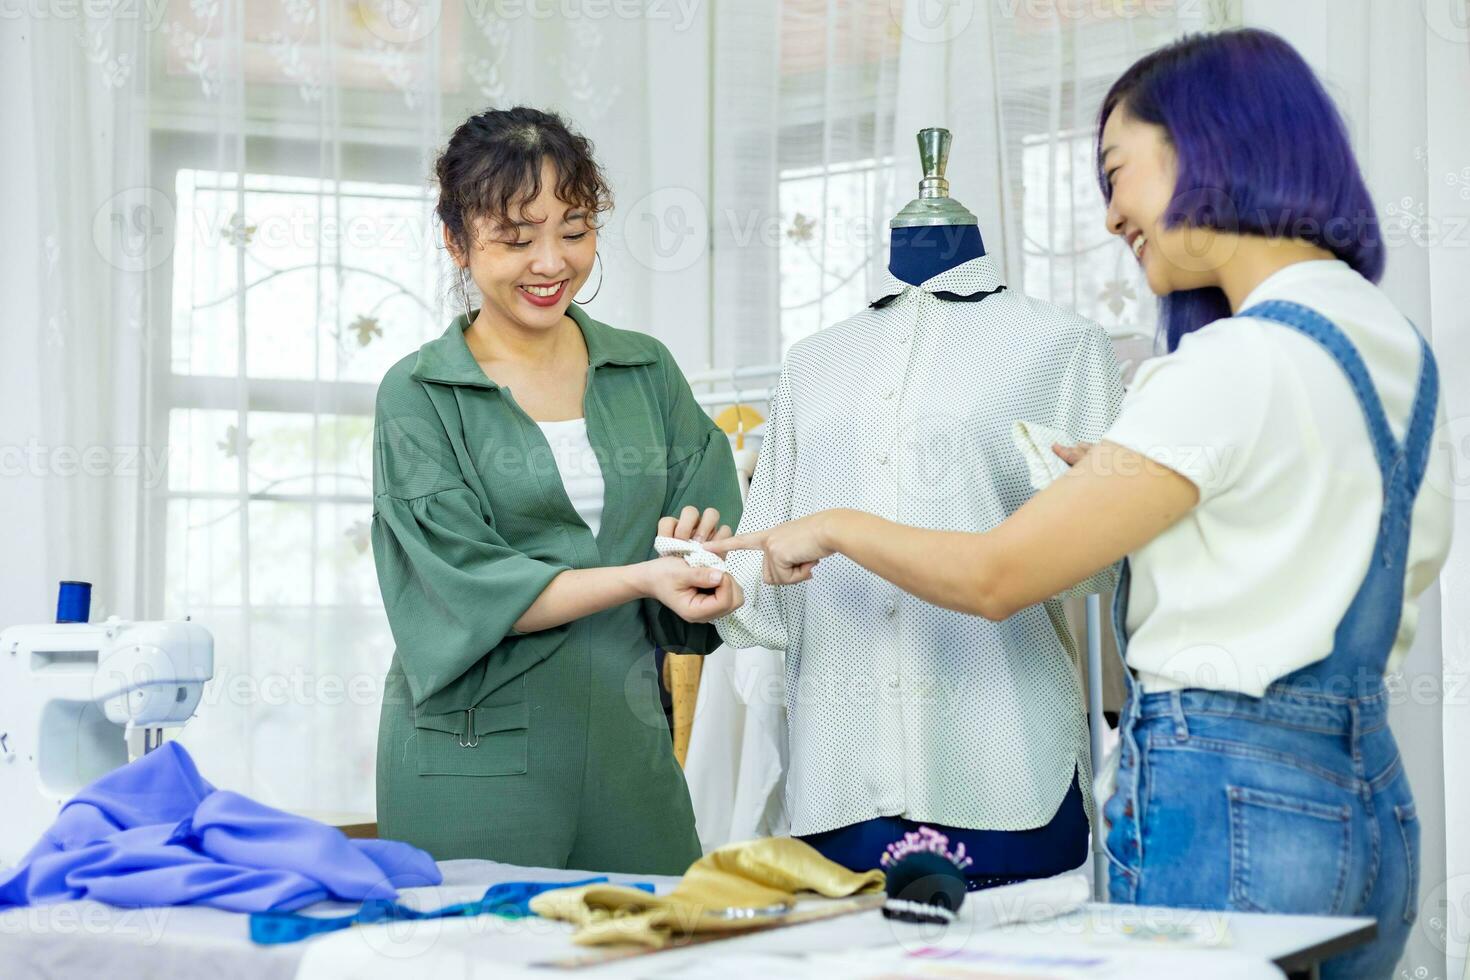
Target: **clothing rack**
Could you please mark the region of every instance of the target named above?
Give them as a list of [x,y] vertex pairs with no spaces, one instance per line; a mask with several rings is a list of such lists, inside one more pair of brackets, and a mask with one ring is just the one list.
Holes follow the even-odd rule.
[[764,402],[769,400],[769,391],[765,388],[752,387],[748,389],[718,391],[705,394],[695,394],[695,402],[707,410],[717,406],[731,406],[741,403]]
[[686,374],[686,379],[692,386],[729,380],[734,381],[749,378],[774,377],[780,374],[783,365],[777,364],[733,369],[729,370],[715,369]]
[[[769,392],[783,368],[780,364],[725,370],[710,370],[688,374],[686,379],[692,387],[722,383],[731,385],[727,389],[695,394],[695,401],[707,411],[713,407],[739,404],[743,402],[763,402],[769,400]],[[767,383],[754,383],[748,389],[738,383],[745,380],[759,382],[763,379]]]
[[[1094,779],[1103,762],[1104,756],[1103,741],[1107,723],[1103,713],[1103,700],[1101,598],[1099,594],[1092,594],[1085,597],[1086,620],[1086,650],[1088,679],[1087,702],[1090,749]],[[1108,873],[1103,840],[1101,807],[1104,801],[1094,800],[1093,849],[1094,895],[1100,899],[1107,894]]]

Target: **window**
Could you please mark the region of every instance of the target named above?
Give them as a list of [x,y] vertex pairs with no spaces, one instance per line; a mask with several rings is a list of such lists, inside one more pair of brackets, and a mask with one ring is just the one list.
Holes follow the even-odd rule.
[[[184,740],[209,744],[212,780],[250,786],[263,800],[293,808],[372,811],[373,750],[383,671],[393,651],[371,554],[373,409],[376,385],[391,364],[443,330],[441,267],[423,181],[333,180],[300,174],[301,148],[279,141],[252,142],[244,174],[200,165],[210,159],[185,138],[165,141],[163,161],[173,161],[174,249],[168,272],[171,309],[155,355],[154,426],[170,447],[168,479],[151,501],[158,548],[152,584],[159,615],[195,617],[216,636],[216,678]],[[394,156],[379,153],[383,173],[394,174]],[[292,757],[311,764],[286,766],[272,764]]]
[[785,0],[781,5],[778,165],[780,313],[781,348],[783,353],[799,340],[850,315],[867,304],[870,272],[883,261],[888,246],[887,205],[894,172],[891,131],[900,37],[889,0],[854,0],[834,5],[824,0]]
[[[974,120],[952,119],[958,137],[973,141],[974,130],[993,126],[1004,159],[997,161],[1003,227],[980,229],[1012,287],[1095,320],[1113,333],[1125,361],[1147,353],[1154,320],[1154,304],[1127,250],[1106,232],[1093,165],[1093,114],[1112,81],[1138,54],[1176,37],[1185,13],[1079,8],[1043,3],[1012,11],[992,10],[988,22],[992,78],[950,83],[953,91],[932,96],[941,112],[961,106]],[[912,196],[913,187],[895,187],[893,125],[900,60],[924,61],[940,48],[904,40],[887,4],[866,0],[838,4],[787,0],[782,5],[779,167],[781,322],[782,348],[861,309],[869,298],[869,272],[877,272],[887,253],[889,217]],[[1230,3],[1210,1],[1211,17],[1228,19]],[[978,100],[965,86],[994,86]]]
[[867,303],[869,265],[887,252],[886,227],[869,220],[882,185],[891,180],[892,158],[855,161],[829,167],[796,168],[780,173],[779,203],[782,220],[782,237],[780,245],[782,352],[797,341],[863,308]]
[[1071,309],[1107,328],[1116,338],[1151,333],[1153,305],[1131,255],[1104,226],[1105,206],[1098,187],[1094,162],[1094,133],[1092,128],[1026,136],[1021,142],[1025,289],[1028,295]]
[[443,120],[465,115],[483,96],[464,76],[492,78],[506,52],[506,25],[477,16],[474,30],[459,5],[389,10],[370,4],[201,2],[171,5],[149,49],[150,182],[174,209],[172,259],[153,271],[148,443],[169,448],[168,479],[151,490],[144,522],[146,595],[149,616],[193,616],[214,634],[216,673],[195,720],[179,736],[208,766],[209,779],[278,806],[310,811],[372,811],[375,737],[383,677],[394,647],[378,593],[370,542],[373,412],[376,386],[390,365],[444,330],[447,287],[426,176]]

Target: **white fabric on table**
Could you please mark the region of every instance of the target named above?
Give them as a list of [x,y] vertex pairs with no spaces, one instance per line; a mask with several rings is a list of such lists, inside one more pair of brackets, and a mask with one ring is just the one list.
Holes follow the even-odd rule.
[[[0,975],[9,980],[36,978],[104,977],[120,980],[198,980],[291,980],[305,951],[305,943],[258,947],[249,940],[248,915],[203,907],[118,908],[94,901],[78,901],[0,911]],[[356,907],[345,903],[323,903],[312,911],[349,913]]]
[[[248,940],[248,916],[205,908],[119,909],[94,903],[69,903],[0,913],[0,957],[5,977],[101,976],[155,980],[262,978],[269,980],[369,980],[410,976],[452,976],[469,980],[553,976],[523,964],[588,952],[571,943],[572,925],[539,919],[507,920],[489,916],[360,927],[292,944],[258,947]],[[768,977],[834,975],[803,954],[860,953],[876,961],[897,947],[959,952],[954,966],[996,950],[1081,955],[1129,965],[1112,976],[1278,977],[1266,961],[1319,945],[1364,926],[1372,920],[1138,909],[1094,905],[1060,920],[987,928],[998,912],[1032,919],[1050,904],[1067,908],[1086,887],[1085,878],[1071,875],[969,895],[957,925],[945,931],[887,921],[876,911],[639,958],[577,972],[591,978],[670,976],[750,976],[751,972],[730,972],[735,964],[769,963]],[[1148,949],[1119,951],[1090,943],[1084,934],[1083,920],[1142,913],[1167,923],[1173,917],[1221,916],[1233,937],[1233,950],[1190,953]],[[479,898],[491,884],[506,881],[573,881],[596,872],[528,868],[477,860],[440,861],[445,880],[439,887],[402,890],[401,901],[424,909]],[[614,882],[649,881],[662,893],[676,885],[676,878],[614,874]],[[343,903],[320,903],[307,909],[311,914],[342,915],[354,907]]]

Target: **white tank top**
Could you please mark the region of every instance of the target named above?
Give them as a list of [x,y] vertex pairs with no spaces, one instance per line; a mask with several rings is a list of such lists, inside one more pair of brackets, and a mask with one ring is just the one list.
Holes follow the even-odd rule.
[[537,423],[542,430],[552,451],[564,486],[572,505],[595,536],[598,532],[604,503],[604,478],[599,463],[588,438],[585,417],[569,420]]

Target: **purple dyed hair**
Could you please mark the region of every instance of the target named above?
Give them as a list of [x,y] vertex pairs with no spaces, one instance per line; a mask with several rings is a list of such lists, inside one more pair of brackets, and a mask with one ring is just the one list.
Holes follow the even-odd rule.
[[[1112,195],[1102,167],[1102,129],[1113,111],[1120,108],[1136,120],[1162,127],[1177,155],[1178,175],[1173,197],[1163,216],[1166,228],[1188,225],[1247,235],[1300,239],[1327,249],[1372,282],[1381,279],[1386,259],[1376,211],[1353,153],[1344,119],[1309,66],[1293,47],[1277,35],[1254,28],[1185,37],[1140,59],[1113,84],[1100,109],[1096,153],[1099,180],[1105,201]],[[1171,353],[1185,334],[1232,314],[1223,291],[1210,287],[1172,293],[1160,298],[1160,333]]]

